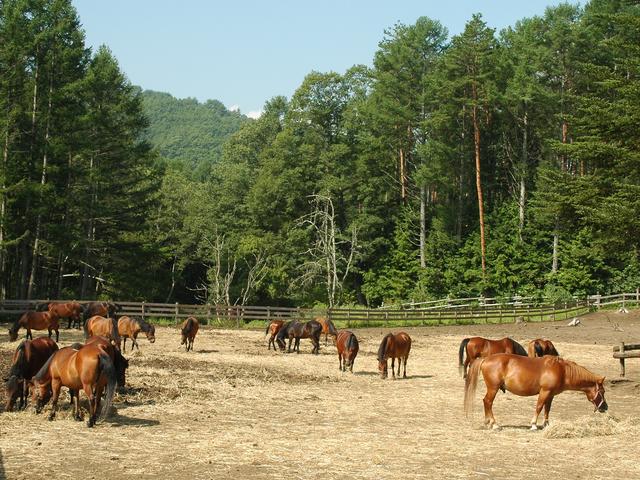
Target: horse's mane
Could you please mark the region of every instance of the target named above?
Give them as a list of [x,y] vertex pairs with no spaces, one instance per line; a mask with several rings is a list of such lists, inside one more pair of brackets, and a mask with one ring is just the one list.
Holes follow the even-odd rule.
[[515,354],[523,356],[528,356],[528,354],[524,347],[516,341],[511,338],[508,339],[512,342]]
[[386,346],[388,338],[393,336],[393,334],[389,332],[383,339],[380,345],[377,356],[379,362],[383,362],[384,360],[384,356],[386,352]]
[[596,383],[599,379],[599,377],[580,365],[572,361],[560,358],[561,357],[552,357],[562,364],[564,366],[565,380],[568,383],[575,384],[583,381]]
[[145,320],[137,317],[133,317],[132,320],[136,321],[140,326],[141,330],[145,333],[147,333],[151,328],[151,324]]
[[[19,322],[22,317],[23,316],[21,316],[14,321],[10,329],[11,333],[15,333],[19,330],[20,326]],[[25,314],[27,313],[29,312],[25,312]]]
[[182,330],[182,334],[186,334],[190,331],[192,327],[194,322],[194,318],[193,317],[189,317],[188,316],[187,321],[183,329]]
[[14,364],[12,365],[8,376],[10,377],[15,376],[21,378],[24,373],[25,368],[26,364],[26,340],[23,340],[17,348],[16,351],[18,355]]
[[293,323],[293,321],[290,321],[282,325],[277,334],[276,339],[283,339],[288,333],[288,331],[290,327]]
[[330,335],[337,335],[337,331],[332,321],[328,319],[327,318],[327,323]]
[[351,333],[349,337],[347,345],[347,349],[352,349],[358,347],[358,341],[356,336],[354,335],[356,334]]
[[53,353],[46,362],[36,374],[33,378],[35,380],[39,382],[43,381],[47,375],[48,373],[49,367],[55,355],[55,353]]

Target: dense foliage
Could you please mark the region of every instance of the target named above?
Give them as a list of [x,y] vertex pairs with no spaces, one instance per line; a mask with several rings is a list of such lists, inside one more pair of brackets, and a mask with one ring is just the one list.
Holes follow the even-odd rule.
[[[65,294],[85,298],[104,288],[107,294],[161,300],[239,303],[322,304],[357,303],[372,305],[445,296],[535,294],[556,297],[635,289],[640,283],[638,198],[640,191],[640,5],[626,0],[593,0],[583,8],[564,3],[497,33],[474,14],[461,34],[451,37],[439,22],[422,16],[412,25],[397,24],[384,33],[371,67],[355,66],[343,74],[311,72],[290,99],[275,97],[266,103],[262,117],[250,122],[215,102],[176,101],[167,95],[148,92],[142,96],[128,84],[106,48],[89,57],[68,1],[3,1],[0,13],[0,108],[2,208],[0,273],[8,296]],[[170,162],[154,162],[145,138]],[[57,20],[55,8],[34,9],[45,4],[59,7],[69,21]],[[145,132],[142,104],[150,113],[153,127]]]

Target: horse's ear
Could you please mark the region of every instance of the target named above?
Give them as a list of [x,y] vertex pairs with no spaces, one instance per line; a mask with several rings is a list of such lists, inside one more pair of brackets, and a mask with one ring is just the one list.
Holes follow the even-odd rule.
[[607,377],[603,376],[598,380],[598,383],[603,384],[604,384],[605,378]]

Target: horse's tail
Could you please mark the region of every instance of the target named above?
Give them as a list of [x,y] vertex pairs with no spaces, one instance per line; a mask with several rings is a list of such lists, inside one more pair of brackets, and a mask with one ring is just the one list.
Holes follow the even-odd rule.
[[329,334],[335,337],[337,337],[337,331],[332,321],[328,319],[327,320]]
[[27,364],[26,359],[26,340],[23,340],[16,349],[17,357],[11,368],[9,374],[9,378],[14,376],[18,378],[23,378],[26,371]]
[[117,377],[114,365],[110,357],[105,353],[101,353],[99,356],[99,377],[102,372],[107,376],[107,385],[104,402],[100,418],[100,420],[104,420],[111,409],[117,384]]
[[385,357],[387,342],[388,338],[393,336],[393,334],[389,332],[383,339],[379,347],[378,353],[377,354],[377,358],[379,362],[383,362]]
[[555,347],[555,346],[552,345],[550,353],[550,355],[559,356],[560,356],[559,353]]
[[265,332],[265,337],[268,334],[271,326],[271,322],[270,321],[267,325]]
[[465,381],[465,386],[464,405],[465,415],[467,417],[472,410],[474,397],[476,392],[479,374],[480,369],[484,361],[484,358],[477,358],[471,365]]
[[466,348],[466,347],[470,340],[470,338],[466,338],[462,340],[462,341],[459,348],[459,371],[462,375],[464,374],[463,365],[464,359],[464,355]]
[[44,380],[48,373],[50,365],[57,352],[54,352],[48,359],[38,372],[34,375],[33,379],[37,381],[41,381]]
[[349,338],[347,346],[347,350],[359,349],[359,344],[357,338],[352,332]]
[[538,342],[534,342],[534,354],[533,356],[543,357],[544,356],[544,352],[543,348]]
[[515,355],[519,355],[524,356],[528,356],[527,352],[521,344],[512,339],[510,339],[512,343]]
[[85,340],[89,338],[90,337],[89,328],[89,323],[86,318],[83,326],[84,336]]

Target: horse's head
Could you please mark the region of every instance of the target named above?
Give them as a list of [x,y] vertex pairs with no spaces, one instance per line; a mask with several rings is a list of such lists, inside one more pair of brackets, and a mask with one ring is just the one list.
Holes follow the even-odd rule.
[[381,377],[382,378],[384,379],[388,377],[388,362],[385,360],[381,361],[379,361],[378,369]]
[[16,401],[22,392],[24,379],[20,378],[16,375],[11,375],[10,377],[5,379],[6,394],[6,398],[5,411],[12,411]]
[[585,393],[589,401],[593,403],[595,407],[594,411],[599,411],[597,412],[603,413],[607,411],[608,407],[607,403],[605,399],[605,394],[604,383],[605,377],[602,377],[596,381],[595,385],[590,388]]
[[11,328],[8,332],[9,332],[9,339],[10,341],[14,341],[17,339],[18,335],[18,330],[16,329]]
[[149,325],[149,327],[147,331],[145,333],[147,338],[150,343],[154,343],[155,341],[155,328],[153,325]]
[[37,414],[41,413],[41,412],[44,407],[49,401],[52,395],[52,391],[50,383],[45,381],[41,382],[37,380],[33,380],[33,390],[32,399],[35,404],[35,409]]

